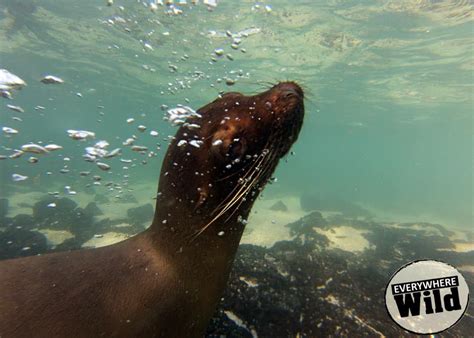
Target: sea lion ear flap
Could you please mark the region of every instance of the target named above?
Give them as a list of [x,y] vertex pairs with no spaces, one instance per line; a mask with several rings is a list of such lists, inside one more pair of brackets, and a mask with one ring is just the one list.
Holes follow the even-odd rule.
[[226,157],[230,156],[233,158],[240,157],[246,152],[247,148],[247,144],[244,139],[241,138],[237,135],[239,134],[238,129],[235,125],[226,124],[222,126],[213,134],[212,139],[211,152],[220,156],[221,157]]
[[213,134],[212,138],[211,153],[221,156],[219,157],[224,157],[227,153],[231,144],[233,139],[233,135],[235,134],[235,127],[226,124],[222,126]]

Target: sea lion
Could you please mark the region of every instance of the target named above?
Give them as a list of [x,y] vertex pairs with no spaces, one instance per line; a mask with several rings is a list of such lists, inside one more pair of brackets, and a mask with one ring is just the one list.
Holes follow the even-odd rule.
[[304,111],[303,90],[295,82],[283,82],[256,96],[245,96],[239,93],[227,93],[199,110],[180,127],[165,156],[160,176],[154,220],[146,231],[128,240],[102,248],[50,254],[39,256],[0,261],[0,334],[2,338],[25,337],[198,337],[203,334],[226,284],[251,206],[275,169],[280,158],[286,154],[297,138],[303,122]]

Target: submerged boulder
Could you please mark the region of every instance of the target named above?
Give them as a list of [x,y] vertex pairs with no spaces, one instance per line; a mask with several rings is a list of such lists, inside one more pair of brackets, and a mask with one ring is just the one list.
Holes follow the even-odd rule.
[[60,215],[67,214],[73,211],[77,207],[77,203],[70,199],[64,197],[59,199],[54,197],[49,196],[43,199],[36,203],[33,207],[33,217],[38,221],[42,221],[48,218],[55,217],[60,217]]
[[46,237],[40,233],[23,229],[19,229],[11,227],[4,232],[0,232],[0,259],[4,259],[36,255],[38,254],[47,252],[48,250]]
[[87,204],[87,205],[84,209],[85,213],[91,216],[96,216],[103,215],[103,213],[101,209],[99,208],[95,202],[91,202]]
[[325,228],[328,224],[327,220],[323,217],[321,213],[317,211],[314,211],[309,214],[294,222],[284,225],[290,229],[290,234],[293,236],[299,236],[306,235],[312,237],[310,238],[315,238],[318,234],[314,232],[313,228]]
[[[454,244],[448,236],[450,232],[440,225],[425,223],[409,224],[368,221],[346,219],[343,224],[335,224],[327,220],[318,212],[314,212],[289,225],[295,239],[277,242],[269,248],[248,244],[240,245],[234,263],[227,287],[206,333],[206,338],[229,337],[362,337],[383,336],[412,337],[410,333],[404,331],[387,315],[383,293],[387,284],[394,272],[407,262],[428,257],[471,270],[474,259],[474,251],[464,252],[456,251]],[[369,244],[364,250],[349,250],[332,245],[330,234],[341,228],[352,228],[360,231]],[[473,321],[466,318],[448,330],[452,336],[461,337],[473,331]],[[464,276],[468,284],[474,283],[474,274],[467,272]],[[347,237],[348,242],[355,239]]]
[[149,203],[144,205],[135,208],[131,208],[127,210],[127,214],[129,219],[129,223],[132,224],[141,224],[152,221],[154,214],[154,210],[153,205]]
[[100,204],[101,203],[109,203],[110,201],[108,197],[104,195],[100,194],[96,194],[94,198],[94,201]]
[[270,210],[277,211],[281,211],[285,212],[288,211],[288,207],[280,200],[274,204],[270,207]]
[[73,210],[73,212],[67,220],[67,224],[69,225],[69,230],[75,234],[85,233],[93,231],[94,225],[93,216],[84,209],[79,207]]
[[30,215],[26,214],[18,214],[13,218],[12,222],[12,226],[18,228],[20,228],[28,230],[36,227],[37,225],[34,218]]
[[77,207],[77,203],[67,198],[60,198],[48,197],[36,203],[33,208],[33,217],[39,228],[47,229],[66,230],[70,231],[76,234],[84,232],[88,233],[91,232],[94,225],[93,216],[92,214],[98,212],[92,204],[87,211],[83,208]]

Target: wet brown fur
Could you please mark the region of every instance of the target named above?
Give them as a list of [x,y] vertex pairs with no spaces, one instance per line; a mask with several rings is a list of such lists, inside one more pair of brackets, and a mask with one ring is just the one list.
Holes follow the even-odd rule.
[[[189,119],[188,123],[198,123],[201,127],[195,130],[181,125],[165,157],[160,178],[154,221],[148,230],[126,241],[107,247],[0,261],[0,337],[198,337],[203,334],[226,284],[237,248],[245,226],[241,220],[246,219],[254,201],[274,170],[280,158],[286,154],[298,135],[304,115],[303,92],[297,84],[285,81],[258,95],[248,97],[238,93],[229,93],[198,110],[202,117]],[[182,139],[203,141],[197,149],[189,144],[178,148],[177,143]],[[218,139],[223,141],[221,145],[213,145]]]

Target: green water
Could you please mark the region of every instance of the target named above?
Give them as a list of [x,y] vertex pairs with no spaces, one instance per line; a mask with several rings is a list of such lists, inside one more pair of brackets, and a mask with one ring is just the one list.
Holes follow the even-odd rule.
[[[165,120],[161,105],[185,104],[197,109],[212,100],[222,91],[259,92],[280,80],[295,80],[303,86],[307,95],[305,124],[292,156],[280,165],[275,175],[279,181],[267,188],[264,196],[298,196],[311,193],[323,198],[343,200],[368,209],[380,219],[425,221],[460,227],[472,227],[473,189],[472,173],[473,55],[472,3],[463,1],[265,1],[256,9],[254,1],[221,1],[211,12],[202,3],[194,7],[182,6],[182,14],[169,16],[161,6],[154,13],[141,2],[118,0],[110,7],[100,0],[66,1],[0,0],[0,65],[28,83],[23,90],[13,93],[13,100],[1,99],[0,125],[17,129],[19,133],[11,137],[1,134],[0,154],[7,156],[27,142],[63,145],[63,150],[39,156],[39,163],[28,163],[30,155],[0,161],[2,197],[11,197],[18,193],[63,191],[62,187],[69,185],[80,194],[86,185],[93,184],[92,175],[100,175],[103,181],[131,187],[145,181],[150,189],[144,192],[152,202],[168,135],[174,134],[174,128]],[[134,160],[127,166],[117,158],[105,160],[113,169],[106,173],[82,158],[85,147],[106,139],[110,144],[109,149],[123,148],[122,158]],[[138,136],[136,144],[146,146],[158,155],[154,157],[138,154],[121,144],[132,135]],[[96,140],[83,142],[72,140],[65,132],[69,129],[81,129],[96,132]],[[254,28],[235,50],[225,31],[237,33]],[[38,79],[47,74],[59,76],[66,82],[61,85],[43,85]],[[7,104],[20,105],[26,112],[20,113],[9,110]],[[234,59],[214,55],[215,48],[221,48]],[[14,182],[11,177],[15,173],[28,176],[26,181]],[[95,187],[97,192],[114,195],[104,184]],[[89,177],[79,177],[79,171],[92,171]],[[159,131],[159,137],[150,137],[149,130]],[[136,129],[141,124],[148,128],[143,134]],[[228,78],[236,81],[234,86],[225,85]],[[127,118],[135,118],[134,124],[127,124]],[[34,110],[36,105],[44,106],[45,110]],[[60,173],[66,164],[69,172]]]

